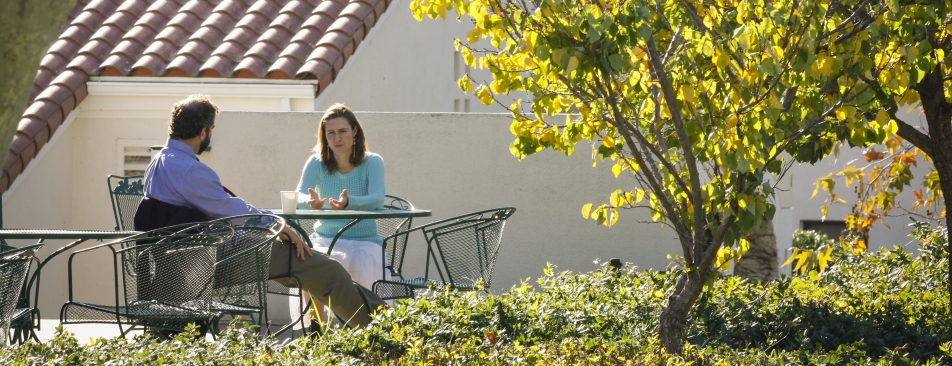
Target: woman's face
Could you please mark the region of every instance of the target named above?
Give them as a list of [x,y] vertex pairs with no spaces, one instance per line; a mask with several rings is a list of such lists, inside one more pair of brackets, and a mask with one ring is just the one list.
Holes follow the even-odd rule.
[[342,117],[337,117],[325,121],[324,125],[326,138],[329,146],[334,153],[335,157],[348,157],[352,154],[354,147],[354,141],[355,133],[346,119]]

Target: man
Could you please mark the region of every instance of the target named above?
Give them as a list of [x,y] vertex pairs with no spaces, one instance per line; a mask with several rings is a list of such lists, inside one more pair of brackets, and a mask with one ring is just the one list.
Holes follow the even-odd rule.
[[[271,212],[258,209],[232,194],[223,187],[217,174],[210,168],[198,160],[197,156],[208,149],[218,109],[206,95],[193,95],[174,104],[169,123],[169,138],[164,148],[152,159],[145,172],[144,195],[135,215],[135,230],[145,231],[177,224],[206,221],[234,215]],[[290,275],[299,279],[302,288],[325,304],[331,304],[331,309],[354,327],[370,324],[372,311],[385,303],[377,295],[352,281],[350,276],[339,263],[323,255],[314,256],[309,247],[290,228],[286,227],[281,234],[282,242],[275,242],[272,246],[270,273],[271,278]],[[292,245],[297,259],[289,260]]]

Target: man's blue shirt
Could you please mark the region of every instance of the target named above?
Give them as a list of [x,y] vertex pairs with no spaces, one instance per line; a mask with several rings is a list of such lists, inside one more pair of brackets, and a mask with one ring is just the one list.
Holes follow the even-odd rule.
[[217,174],[209,167],[198,160],[193,148],[183,142],[170,138],[163,149],[152,159],[145,172],[144,185],[144,196],[174,205],[183,206],[199,210],[212,219],[244,214],[259,213],[271,213],[270,211],[257,209],[240,198],[230,196],[224,189]]

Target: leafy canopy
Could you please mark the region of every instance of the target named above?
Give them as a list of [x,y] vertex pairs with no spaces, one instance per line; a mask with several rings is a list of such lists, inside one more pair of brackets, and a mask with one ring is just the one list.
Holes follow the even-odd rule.
[[[580,140],[592,141],[593,164],[608,159],[616,176],[629,171],[642,183],[636,189],[615,191],[606,204],[582,212],[609,226],[617,221],[617,209],[639,205],[646,198],[654,220],[684,223],[678,230],[693,231],[696,220],[716,226],[726,217],[737,216],[739,222],[725,235],[729,243],[774,213],[775,207],[766,199],[774,190],[765,184],[764,173],[781,174],[783,150],[799,161],[814,162],[829,154],[839,139],[856,146],[885,141],[896,134],[897,126],[889,112],[871,113],[888,105],[878,93],[887,93],[900,103],[914,103],[917,97],[909,86],[945,56],[924,40],[912,42],[923,20],[941,21],[945,14],[931,7],[846,1],[833,4],[828,1],[666,1],[662,2],[563,0],[497,2],[488,0],[423,0],[410,3],[415,17],[445,18],[448,10],[471,17],[474,25],[465,42],[457,41],[468,65],[489,70],[493,81],[482,83],[465,76],[458,84],[488,106],[499,93],[526,92],[532,101],[518,101],[509,107],[513,113],[511,153],[520,158],[547,148],[570,155]],[[479,40],[488,40],[492,49],[478,48]],[[555,116],[566,112],[565,122],[557,124]],[[937,57],[918,57],[934,52]]]

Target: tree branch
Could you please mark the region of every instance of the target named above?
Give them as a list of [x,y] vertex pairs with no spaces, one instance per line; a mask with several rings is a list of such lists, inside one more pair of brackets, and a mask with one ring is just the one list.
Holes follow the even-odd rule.
[[651,36],[645,41],[647,45],[646,49],[651,67],[655,78],[662,88],[662,94],[671,113],[671,118],[683,152],[686,166],[688,170],[691,190],[687,192],[694,207],[694,240],[695,250],[706,238],[704,228],[706,224],[706,219],[702,210],[701,185],[695,157],[693,153],[692,143],[687,133],[683,122],[681,118],[681,114],[676,102],[676,96],[673,87],[664,70],[652,35]]
[[932,156],[932,141],[930,137],[897,117],[894,111],[886,111],[897,124],[898,128],[897,134],[904,139],[924,152],[927,156]]

